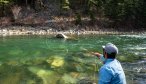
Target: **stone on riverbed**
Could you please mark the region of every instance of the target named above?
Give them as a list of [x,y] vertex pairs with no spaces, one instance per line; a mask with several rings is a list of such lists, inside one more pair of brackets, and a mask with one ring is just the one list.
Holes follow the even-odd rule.
[[78,79],[74,78],[69,74],[65,74],[62,76],[61,83],[70,84],[76,84],[77,80]]
[[57,75],[57,73],[51,70],[47,70],[39,67],[35,67],[31,66],[32,67],[28,67],[28,68],[31,72],[35,74],[43,80],[43,84],[56,84],[59,79],[60,79],[59,75]]
[[52,68],[56,68],[61,67],[63,66],[65,62],[63,57],[58,56],[55,56],[51,57],[45,61],[48,61],[46,62],[50,64]]
[[51,64],[52,66],[56,67],[60,67],[64,65],[64,60],[61,58],[56,58],[56,60],[55,58]]

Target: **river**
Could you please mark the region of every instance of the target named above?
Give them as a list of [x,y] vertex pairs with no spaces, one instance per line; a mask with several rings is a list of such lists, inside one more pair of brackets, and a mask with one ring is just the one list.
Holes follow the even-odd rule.
[[102,66],[102,62],[99,60],[94,56],[90,54],[91,51],[96,52],[101,52],[102,54],[102,48],[101,46],[106,44],[107,43],[114,43],[119,49],[119,53],[117,57],[117,58],[121,63],[125,72],[127,81],[127,84],[146,84],[146,49],[146,34],[138,34],[136,35],[85,35],[75,36],[73,37],[77,39],[69,39],[71,40],[63,39],[58,39],[53,37],[55,36],[39,36],[35,35],[31,36],[30,35],[20,36],[10,36],[0,37],[0,84],[89,84],[93,83],[97,84],[98,78],[98,71],[101,66]]

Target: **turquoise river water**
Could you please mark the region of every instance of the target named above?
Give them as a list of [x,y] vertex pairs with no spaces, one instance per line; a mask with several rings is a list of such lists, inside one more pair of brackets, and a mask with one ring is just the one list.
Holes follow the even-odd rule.
[[102,64],[103,63],[94,56],[90,54],[91,51],[95,52],[99,52],[102,53],[102,48],[101,46],[106,44],[110,42],[116,44],[119,49],[119,53],[117,58],[121,63],[125,72],[127,81],[127,84],[146,84],[146,36],[145,34],[141,34],[139,35],[88,35],[74,36],[75,39],[70,40],[60,39],[54,38],[54,36],[10,36],[0,37],[0,84],[94,84],[92,83],[97,84],[98,78],[98,71]]

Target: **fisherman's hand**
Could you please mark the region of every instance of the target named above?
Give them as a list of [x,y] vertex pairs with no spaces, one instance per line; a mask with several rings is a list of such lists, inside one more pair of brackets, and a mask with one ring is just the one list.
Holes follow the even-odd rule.
[[92,52],[92,55],[97,56],[99,59],[101,55],[101,54],[97,52]]

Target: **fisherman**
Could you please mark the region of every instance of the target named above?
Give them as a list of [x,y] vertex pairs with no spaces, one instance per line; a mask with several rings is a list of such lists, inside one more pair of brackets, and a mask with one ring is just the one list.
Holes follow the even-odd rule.
[[98,84],[126,84],[126,81],[125,74],[122,67],[120,63],[116,58],[116,57],[118,53],[118,49],[115,45],[111,43],[107,43],[105,46],[101,46],[103,47],[103,55],[99,53],[92,53],[99,58],[101,60],[102,60],[104,65],[100,68],[99,73],[99,77]]

